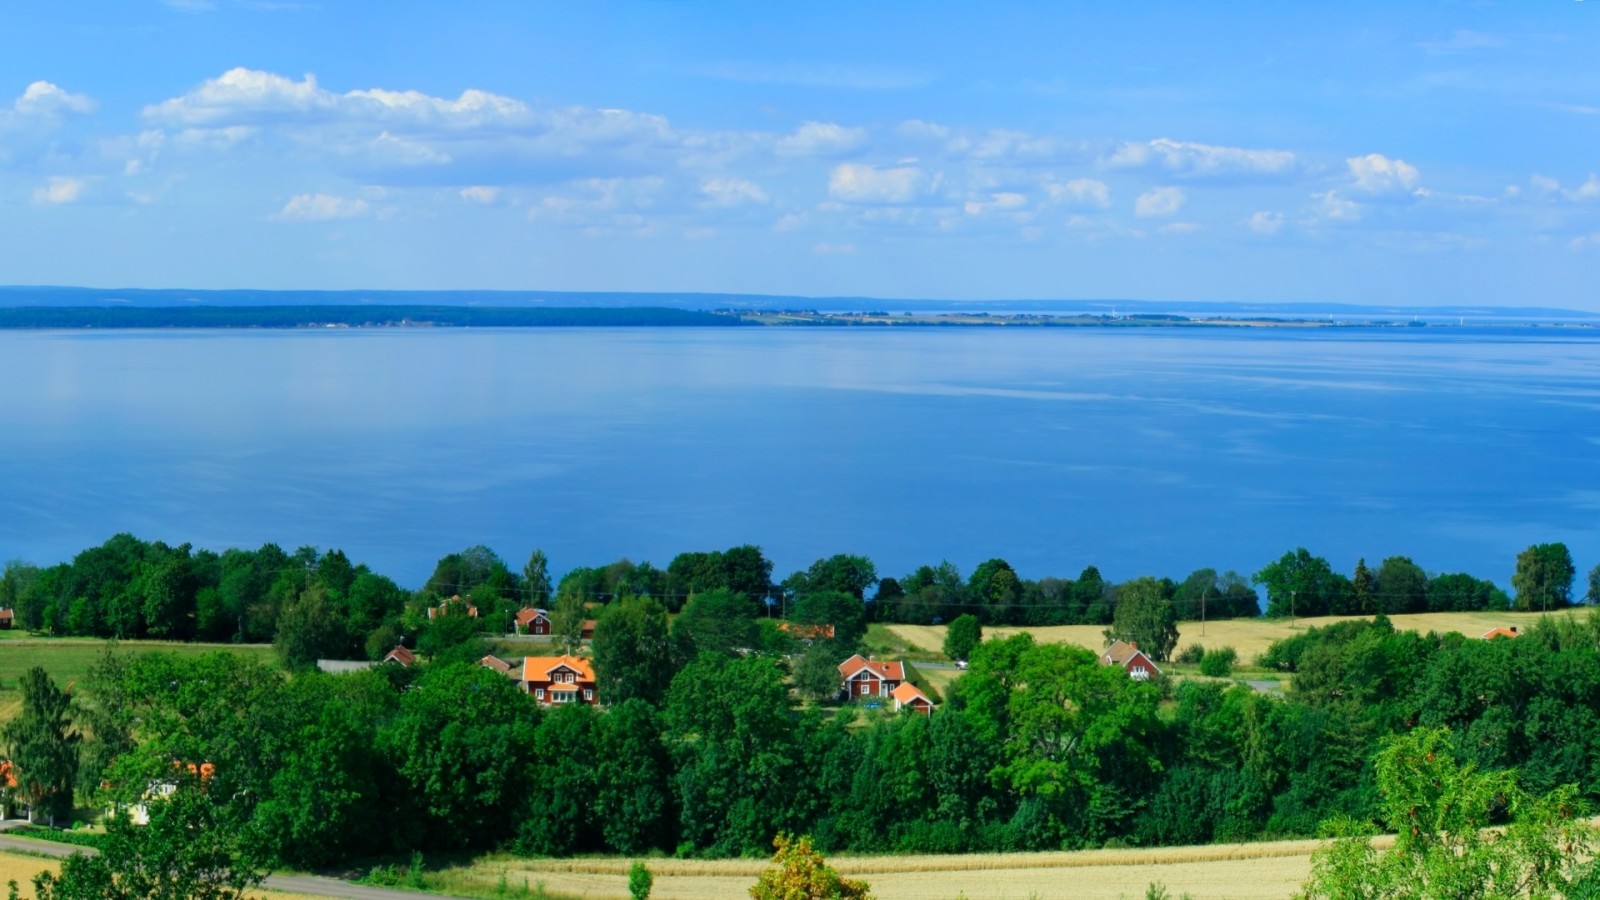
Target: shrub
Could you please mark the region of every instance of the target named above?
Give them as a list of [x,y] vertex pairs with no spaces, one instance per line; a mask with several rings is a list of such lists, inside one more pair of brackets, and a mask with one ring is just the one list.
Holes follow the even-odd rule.
[[749,889],[751,900],[872,900],[866,882],[842,878],[825,861],[821,854],[813,850],[810,836],[794,838],[780,833],[774,841],[775,851],[771,864],[761,875],[756,885]]
[[1181,664],[1193,665],[1200,663],[1205,653],[1205,648],[1201,645],[1197,643],[1192,643],[1184,647],[1176,656],[1174,661]]
[[1237,652],[1231,647],[1224,646],[1215,650],[1205,652],[1200,661],[1200,670],[1202,674],[1211,677],[1227,677],[1231,672],[1233,666],[1237,659]]
[[646,865],[640,861],[635,861],[630,868],[629,873],[628,887],[632,900],[648,900],[653,886],[653,877]]

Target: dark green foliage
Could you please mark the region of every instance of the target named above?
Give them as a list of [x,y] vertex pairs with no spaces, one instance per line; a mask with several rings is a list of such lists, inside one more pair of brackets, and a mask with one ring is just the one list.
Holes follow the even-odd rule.
[[694,595],[672,624],[672,637],[679,659],[691,659],[702,653],[732,655],[755,648],[759,642],[756,620],[752,618],[750,602],[744,595],[725,588],[718,588]]
[[71,695],[59,688],[42,668],[34,667],[24,674],[20,682],[21,712],[0,730],[0,747],[15,765],[18,797],[28,806],[30,821],[37,821],[42,817],[53,825],[70,817],[73,806],[74,788],[79,761],[79,734],[72,724],[70,715]]
[[629,871],[628,886],[631,900],[648,900],[653,886],[653,877],[646,865],[640,861],[635,861],[630,867]]
[[1204,653],[1199,664],[1201,674],[1211,677],[1226,677],[1231,674],[1232,668],[1237,659],[1237,653],[1233,648],[1224,646]]
[[1118,586],[1113,627],[1105,632],[1108,640],[1121,640],[1134,643],[1156,662],[1167,662],[1179,638],[1176,609],[1166,592],[1165,585],[1152,577],[1140,577]]
[[236,810],[223,804],[196,779],[178,775],[177,791],[168,799],[152,802],[148,826],[133,826],[124,815],[112,818],[102,852],[96,856],[76,854],[64,861],[58,876],[43,873],[33,881],[38,900],[241,900],[264,879],[263,861],[245,838]]
[[1355,593],[1349,579],[1332,571],[1326,559],[1311,556],[1305,548],[1297,548],[1253,575],[1253,582],[1266,587],[1268,594],[1267,617],[1311,616],[1355,612]]
[[801,595],[792,605],[789,620],[798,625],[832,625],[835,633],[831,643],[843,652],[841,659],[857,646],[866,633],[867,605],[853,594],[831,590],[813,590]]
[[1384,559],[1376,574],[1376,597],[1379,608],[1375,611],[1393,614],[1426,612],[1430,608],[1427,594],[1429,583],[1426,573],[1406,556],[1395,556]]
[[598,618],[592,645],[597,671],[599,699],[603,704],[617,705],[631,699],[641,699],[656,705],[662,702],[675,669],[666,609],[654,599],[629,597],[603,608]]
[[982,639],[982,626],[978,618],[971,614],[963,614],[951,622],[947,629],[943,649],[944,654],[954,660],[966,660]]
[[1512,582],[1516,592],[1515,601],[1516,608],[1522,610],[1544,610],[1563,607],[1569,603],[1572,583],[1576,571],[1567,548],[1563,543],[1548,543],[1531,546],[1518,555]]

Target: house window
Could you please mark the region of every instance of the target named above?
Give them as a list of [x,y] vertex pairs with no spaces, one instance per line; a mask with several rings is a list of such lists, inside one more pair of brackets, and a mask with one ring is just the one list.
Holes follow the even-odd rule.
[[537,688],[535,692],[536,699],[542,701],[545,699],[545,690],[542,688]]
[[585,702],[586,701],[592,702],[594,698],[594,693],[592,689],[584,689],[583,693]]
[[1131,674],[1134,679],[1141,680],[1147,680],[1149,676],[1146,667],[1141,664],[1137,664],[1131,669]]

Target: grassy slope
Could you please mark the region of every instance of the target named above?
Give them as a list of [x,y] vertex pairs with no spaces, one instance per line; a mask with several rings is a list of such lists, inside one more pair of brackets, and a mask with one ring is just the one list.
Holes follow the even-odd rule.
[[[9,720],[20,708],[19,680],[23,673],[35,666],[41,666],[62,686],[82,680],[103,652],[107,642],[93,639],[28,637],[16,632],[0,632],[7,636],[0,640],[0,723]],[[205,644],[151,641],[123,641],[117,645],[120,652],[138,654],[156,652],[169,652],[187,656],[223,651],[251,657],[273,665],[276,658],[270,645]]]
[[[1203,637],[1199,622],[1180,622],[1178,651],[1190,643],[1199,643],[1209,648],[1231,646],[1237,651],[1241,664],[1249,664],[1273,642],[1303,632],[1308,628],[1356,617],[1320,617],[1290,621],[1259,619],[1214,621],[1206,623]],[[1526,628],[1546,613],[1469,612],[1398,615],[1390,617],[1398,630],[1456,632],[1475,638],[1498,625],[1516,625]],[[1103,626],[1053,626],[1037,628],[996,627],[985,629],[984,638],[1009,636],[1022,631],[1031,632],[1040,642],[1065,642],[1098,651],[1104,647]],[[936,652],[943,646],[945,626],[892,625],[887,627],[912,645]],[[1548,615],[1566,615],[1569,610]]]

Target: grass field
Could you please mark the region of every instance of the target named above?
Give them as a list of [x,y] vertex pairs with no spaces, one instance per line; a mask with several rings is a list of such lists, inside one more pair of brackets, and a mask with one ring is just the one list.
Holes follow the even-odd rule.
[[[1114,900],[1143,898],[1148,884],[1160,880],[1174,898],[1186,892],[1196,900],[1281,900],[1292,895],[1310,875],[1310,856],[1318,841],[1285,842],[1169,848],[1044,853],[941,856],[838,857],[829,861],[842,874],[868,881],[878,900],[1030,900]],[[539,886],[556,893],[597,900],[625,899],[629,860],[530,860],[493,856],[448,872],[447,879],[457,884]],[[704,861],[661,859],[646,861],[655,879],[651,896],[657,900],[744,900],[766,862],[755,860]]]
[[[1206,623],[1203,636],[1200,622],[1183,622],[1179,624],[1180,639],[1175,653],[1191,643],[1199,643],[1208,648],[1231,646],[1238,652],[1241,664],[1248,665],[1274,642],[1314,627],[1358,617],[1330,617],[1292,620],[1268,619],[1223,620]],[[1391,616],[1395,627],[1402,630],[1456,632],[1475,638],[1498,625],[1515,625],[1525,628],[1544,615],[1566,615],[1572,611],[1547,613],[1481,612],[1409,614]],[[1031,628],[1003,627],[985,628],[984,638],[1005,637],[1024,631],[1031,632],[1038,641],[1075,644],[1098,652],[1104,647],[1104,627],[1083,625]],[[925,650],[938,651],[943,646],[945,626],[893,625],[887,627],[909,643]]]
[[[41,666],[62,686],[81,681],[103,652],[108,642],[93,639],[14,637],[5,632],[8,636],[0,643],[0,722],[7,721],[20,710],[19,680],[23,673],[35,666]],[[124,641],[117,644],[118,652],[135,654],[169,652],[187,656],[201,655],[219,650],[251,657],[275,666],[277,659],[270,645],[209,644],[153,641]]]

